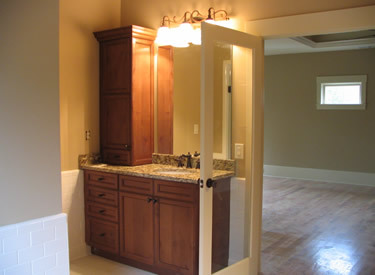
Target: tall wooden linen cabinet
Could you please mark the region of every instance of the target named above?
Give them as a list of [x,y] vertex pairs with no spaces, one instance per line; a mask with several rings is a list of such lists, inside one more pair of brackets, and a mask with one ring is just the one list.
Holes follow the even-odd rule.
[[154,42],[156,31],[133,25],[125,27],[93,33],[100,44],[100,141],[102,158],[105,163],[121,165],[138,165],[151,163],[154,148]]

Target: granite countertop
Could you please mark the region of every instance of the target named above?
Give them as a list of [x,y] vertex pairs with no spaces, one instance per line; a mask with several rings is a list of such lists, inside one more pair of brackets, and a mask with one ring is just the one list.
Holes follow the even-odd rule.
[[[190,183],[197,183],[197,181],[200,177],[200,169],[195,169],[179,168],[175,166],[160,164],[151,164],[135,166],[118,166],[106,164],[89,164],[81,164],[80,168],[83,169],[90,170],[113,173],[132,176],[136,176],[149,178]],[[217,180],[234,176],[235,175],[234,171],[222,170],[213,170],[213,180]],[[171,173],[168,174],[162,173],[162,172],[167,170]],[[187,172],[178,175],[179,171],[183,172]]]

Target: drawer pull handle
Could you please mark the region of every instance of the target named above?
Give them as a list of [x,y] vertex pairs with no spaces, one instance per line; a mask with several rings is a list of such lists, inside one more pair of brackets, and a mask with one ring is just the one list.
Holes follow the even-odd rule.
[[105,197],[105,194],[103,192],[102,194],[98,194],[98,197],[103,198],[101,197]]
[[98,236],[103,237],[105,237],[106,234],[104,233],[102,233]]
[[103,177],[98,178],[99,181],[102,181],[106,178]]
[[153,199],[153,204],[157,203],[159,201],[157,199]]
[[97,211],[101,214],[105,213],[106,210],[102,209],[102,210]]

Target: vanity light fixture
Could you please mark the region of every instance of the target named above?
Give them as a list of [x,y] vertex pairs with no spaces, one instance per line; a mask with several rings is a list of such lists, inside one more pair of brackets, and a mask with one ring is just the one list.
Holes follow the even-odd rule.
[[226,10],[220,10],[216,11],[212,6],[208,11],[208,15],[203,15],[197,10],[190,12],[189,11],[185,12],[183,16],[179,20],[175,15],[171,20],[168,16],[164,16],[160,27],[158,30],[157,37],[155,41],[159,46],[188,47],[190,43],[196,45],[201,45],[201,32],[199,23],[204,22],[215,24],[215,21],[224,20],[229,20]]

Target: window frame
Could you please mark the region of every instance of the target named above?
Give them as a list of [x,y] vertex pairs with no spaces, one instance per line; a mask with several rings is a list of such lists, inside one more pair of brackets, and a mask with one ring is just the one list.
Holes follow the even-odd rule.
[[[349,75],[347,76],[319,76],[316,78],[317,94],[317,99],[316,106],[318,110],[366,110],[366,93],[367,75]],[[321,102],[322,96],[324,92],[322,89],[324,84],[336,84],[340,85],[347,84],[347,85],[354,84],[360,84],[361,104],[324,104]]]

